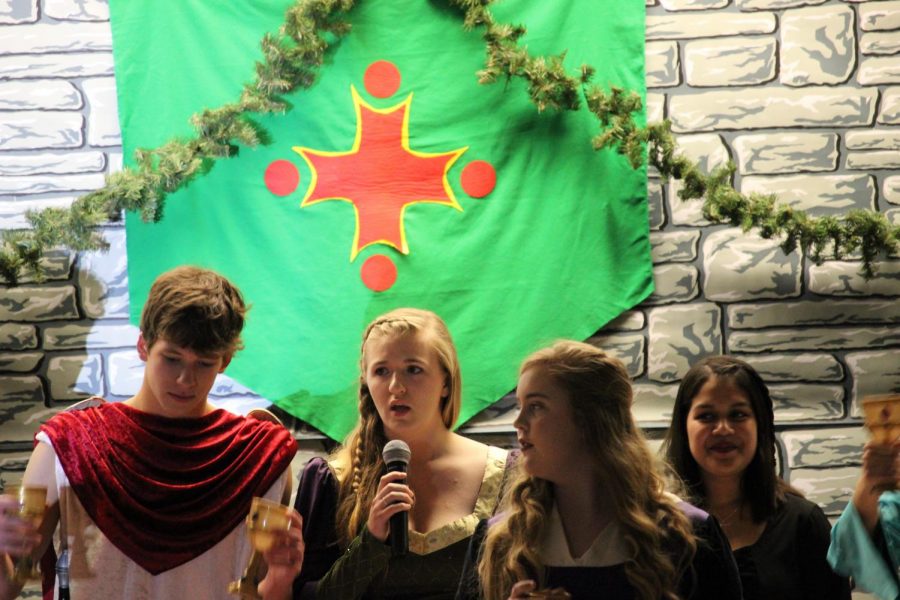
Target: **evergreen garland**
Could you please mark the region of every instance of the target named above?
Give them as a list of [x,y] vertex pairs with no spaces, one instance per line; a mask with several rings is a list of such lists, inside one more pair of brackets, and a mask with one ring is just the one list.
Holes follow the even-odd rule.
[[[289,111],[282,96],[312,85],[332,39],[348,33],[351,25],[340,17],[354,8],[354,0],[300,0],[286,11],[285,21],[277,35],[266,34],[261,41],[263,60],[256,64],[256,80],[245,86],[238,101],[218,108],[203,110],[190,119],[197,135],[190,139],[173,140],[156,149],[135,151],[136,165],[108,176],[104,187],[78,198],[66,209],[50,208],[25,214],[33,229],[3,232],[0,248],[0,277],[15,286],[22,272],[30,269],[40,281],[43,273],[41,261],[45,250],[59,245],[78,251],[108,248],[97,227],[120,218],[122,211],[137,211],[147,223],[161,220],[166,196],[210,169],[216,160],[237,155],[240,146],[252,147],[265,142],[266,134],[251,115]],[[608,92],[590,83],[595,69],[584,64],[577,78],[566,73],[564,56],[533,57],[518,43],[526,28],[496,23],[488,8],[493,0],[448,0],[464,12],[465,28],[483,27],[487,54],[485,67],[477,73],[480,83],[489,84],[503,78],[521,77],[537,110],[579,110],[583,99],[589,111],[597,117],[601,131],[591,140],[595,149],[613,148],[638,169],[647,157],[664,179],[674,178],[684,182],[678,196],[684,200],[704,197],[703,214],[708,220],[741,226],[743,230],[757,229],[763,238],[783,237],[782,248],[787,253],[799,248],[819,265],[827,254],[838,259],[859,251],[864,277],[871,278],[878,255],[897,252],[900,227],[894,227],[877,211],[853,210],[843,217],[814,217],[776,202],[774,195],[739,194],[730,183],[736,167],[731,163],[705,176],[694,162],[677,152],[669,121],[638,127],[632,115],[641,109],[640,95],[614,87]]]

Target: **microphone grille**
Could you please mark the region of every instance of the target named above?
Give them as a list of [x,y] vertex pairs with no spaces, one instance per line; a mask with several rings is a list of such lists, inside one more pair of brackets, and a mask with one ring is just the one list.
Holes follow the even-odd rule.
[[407,443],[398,439],[388,441],[383,450],[382,455],[385,464],[399,462],[404,464],[408,464],[411,456],[411,452]]

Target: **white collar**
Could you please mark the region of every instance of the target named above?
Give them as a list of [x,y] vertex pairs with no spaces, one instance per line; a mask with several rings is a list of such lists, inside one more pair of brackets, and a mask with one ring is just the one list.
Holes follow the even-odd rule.
[[585,553],[581,556],[576,558],[571,555],[568,544],[557,507],[555,502],[548,518],[548,524],[540,548],[541,559],[545,566],[570,567],[602,567],[620,564],[626,561],[629,555],[618,522],[613,520],[599,533]]

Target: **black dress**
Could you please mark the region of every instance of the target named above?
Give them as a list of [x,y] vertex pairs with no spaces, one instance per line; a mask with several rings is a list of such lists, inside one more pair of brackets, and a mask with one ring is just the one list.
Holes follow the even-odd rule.
[[848,579],[834,574],[827,562],[826,557],[829,544],[831,527],[823,512],[816,504],[793,494],[787,494],[785,500],[768,520],[760,537],[753,545],[741,548],[734,552],[741,578],[745,600],[850,600],[851,596]]
[[[678,594],[685,600],[741,600],[741,590],[738,572],[727,541],[715,519],[703,511],[682,501],[678,506],[689,517],[698,540],[697,552],[678,584]],[[544,573],[547,587],[561,587],[571,594],[573,600],[584,600],[602,598],[606,600],[632,600],[636,597],[634,589],[625,575],[624,564],[598,567],[546,567]],[[476,563],[491,521],[481,521],[472,538],[456,600],[477,600],[481,597]]]

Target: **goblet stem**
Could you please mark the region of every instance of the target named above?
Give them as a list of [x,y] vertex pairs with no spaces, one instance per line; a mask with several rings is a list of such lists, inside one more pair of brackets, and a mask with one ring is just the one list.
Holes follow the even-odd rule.
[[255,550],[253,550],[249,560],[248,565],[239,580],[231,582],[228,590],[230,594],[237,595],[243,600],[262,600],[257,590],[258,583],[255,579],[255,574],[259,572],[260,563],[262,559],[261,554]]

